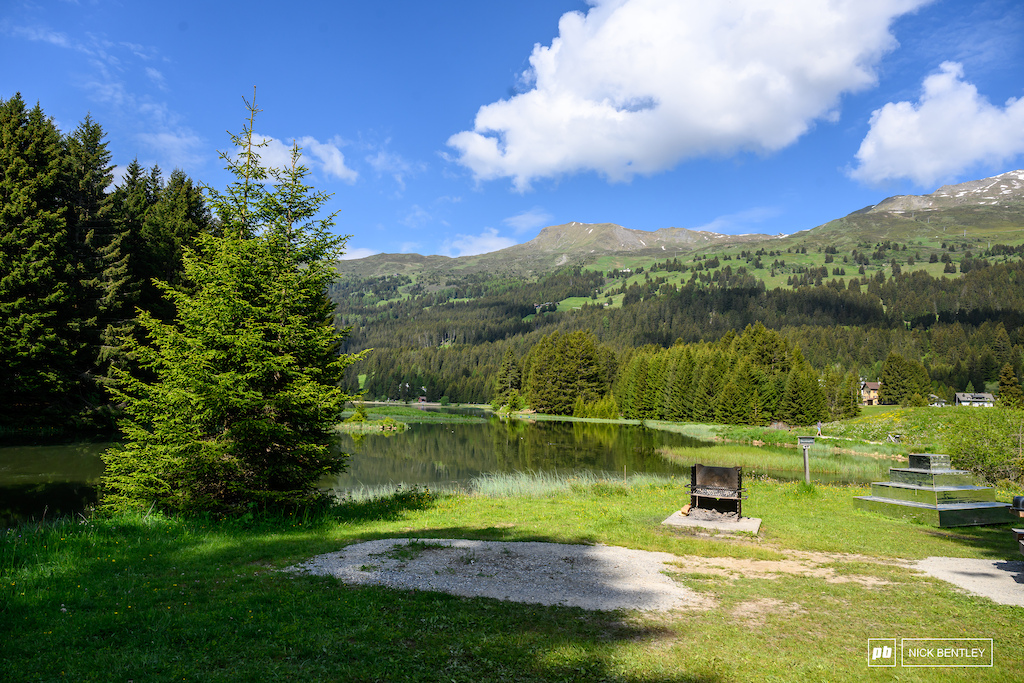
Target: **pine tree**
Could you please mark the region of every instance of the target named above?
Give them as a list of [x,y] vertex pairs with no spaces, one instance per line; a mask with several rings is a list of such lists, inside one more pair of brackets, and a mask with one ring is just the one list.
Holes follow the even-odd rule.
[[492,407],[496,410],[519,400],[519,393],[522,383],[521,370],[511,347],[505,353],[495,381]]
[[800,393],[801,389],[800,372],[798,368],[794,367],[785,375],[785,382],[774,418],[792,424],[797,424],[800,419]]
[[881,385],[878,398],[881,403],[907,405],[916,393],[919,397],[918,402],[928,396],[931,387],[929,375],[924,367],[919,361],[909,360],[892,350],[886,359],[879,377]]
[[531,408],[537,412],[546,413],[550,412],[556,404],[556,391],[555,380],[557,372],[556,345],[561,333],[557,331],[544,337],[531,349],[526,362],[527,369],[525,387],[527,400]]
[[1011,365],[1007,363],[1003,365],[999,378],[998,393],[998,402],[1001,407],[1021,410],[1024,409],[1024,393]]
[[66,171],[70,203],[73,208],[74,241],[83,245],[89,242],[89,233],[99,228],[105,228],[109,223],[110,199],[107,190],[113,178],[113,167],[102,127],[88,114],[66,141],[68,167]]
[[301,165],[299,148],[293,147],[291,168],[268,173],[275,183],[270,188],[252,135],[256,104],[247,102],[251,116],[241,134],[231,136],[240,155],[221,154],[236,179],[222,192],[207,190],[224,234],[199,236],[197,250],[185,249],[183,288],[160,285],[177,311],[169,323],[144,312],[138,317],[149,341],[127,343],[155,378],[153,382],[116,369],[116,397],[125,404],[124,443],[105,452],[105,506],[113,510],[155,506],[171,510],[209,510],[230,513],[258,507],[309,503],[319,497],[315,484],[323,475],[344,469],[344,455],[332,451],[332,430],[348,397],[337,386],[345,367],[360,356],[338,355],[341,337],[332,324],[332,308],[324,293],[333,275],[332,261],[347,238],[332,236],[333,217],[316,219],[327,198],[304,183],[309,171]]
[[698,422],[713,422],[717,408],[723,380],[716,362],[706,356],[704,365],[701,369],[694,396],[693,409],[693,419]]
[[77,307],[83,320],[83,338],[91,349],[81,357],[79,368],[79,376],[91,378],[90,386],[82,386],[90,394],[90,403],[96,405],[105,402],[106,396],[100,387],[106,376],[106,359],[108,355],[106,323],[99,322],[120,292],[109,290],[107,285],[111,267],[106,252],[112,229],[111,196],[107,191],[113,176],[113,167],[102,127],[88,115],[66,140],[67,160],[65,172],[66,190],[71,203],[70,228],[75,258],[79,271],[79,285],[76,289]]
[[76,407],[71,400],[79,386],[77,374],[84,351],[83,325],[77,292],[80,284],[75,245],[69,230],[64,146],[60,133],[38,104],[28,111],[19,93],[5,101],[0,100],[0,420],[11,423],[45,420],[61,420]]
[[[585,404],[595,403],[606,393],[607,387],[598,352],[596,339],[592,332],[579,330],[563,336],[559,349],[564,370],[562,383],[567,400],[573,400],[578,396],[582,397]],[[564,410],[571,410],[567,401],[563,401]]]
[[100,300],[100,346],[96,371],[100,381],[108,381],[111,364],[126,370],[130,361],[124,345],[129,337],[142,342],[142,333],[136,323],[136,311],[141,308],[164,322],[173,316],[173,306],[153,280],[176,286],[181,284],[184,249],[195,246],[198,234],[210,231],[212,221],[201,192],[183,172],[175,170],[165,185],[159,168],[155,166],[147,171],[134,159],[127,167],[122,183],[111,193],[109,213],[110,221],[104,235],[94,239],[104,268],[99,279],[102,293]]

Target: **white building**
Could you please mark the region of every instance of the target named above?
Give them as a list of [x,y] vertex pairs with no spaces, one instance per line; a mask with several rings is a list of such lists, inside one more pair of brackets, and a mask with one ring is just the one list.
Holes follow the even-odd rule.
[[955,406],[984,407],[992,407],[994,404],[994,398],[992,394],[988,393],[955,393]]

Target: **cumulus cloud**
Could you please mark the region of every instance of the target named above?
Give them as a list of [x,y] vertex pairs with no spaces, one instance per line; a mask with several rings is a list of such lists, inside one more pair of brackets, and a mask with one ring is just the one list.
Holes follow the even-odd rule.
[[516,215],[504,219],[503,223],[511,227],[518,234],[530,231],[550,224],[553,219],[553,216],[539,207],[535,207]]
[[356,248],[347,250],[340,258],[340,260],[352,260],[364,258],[380,253],[379,251],[366,248]]
[[869,130],[856,155],[858,165],[849,172],[852,178],[867,182],[879,182],[891,179],[908,178],[923,188],[951,178],[977,164],[994,166],[1007,162],[1024,153],[1024,99],[1010,98],[1002,108],[992,104],[978,92],[976,86],[964,80],[963,66],[955,62],[943,62],[938,72],[925,77],[919,102],[890,102],[872,113]]
[[[302,151],[302,163],[312,170],[322,172],[326,178],[334,177],[350,184],[357,180],[359,174],[345,165],[344,156],[340,149],[341,140],[333,138],[327,142],[321,142],[310,136],[293,139]],[[290,166],[292,143],[282,141],[272,137],[253,133],[254,141],[264,144],[257,150],[262,164],[269,168],[286,168]]]
[[495,228],[486,228],[479,236],[457,234],[455,239],[445,241],[442,247],[442,254],[450,256],[466,256],[487,253],[506,248],[515,244],[514,240],[500,236]]
[[708,2],[704,0],[594,0],[588,13],[571,12],[560,17],[559,34],[549,46],[535,45],[523,81],[533,86],[529,91],[480,107],[472,129],[451,136],[447,144],[457,151],[457,161],[470,169],[479,181],[509,176],[518,190],[526,190],[534,179],[592,170],[616,182],[669,169],[685,158],[746,152],[769,153],[795,142],[817,119],[836,120],[840,95],[875,85],[874,65],[897,44],[888,27],[893,19],[924,4],[929,0],[813,0]]

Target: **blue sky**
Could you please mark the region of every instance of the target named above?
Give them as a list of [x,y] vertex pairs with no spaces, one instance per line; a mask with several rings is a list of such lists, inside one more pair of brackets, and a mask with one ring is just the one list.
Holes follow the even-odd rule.
[[399,251],[454,256],[491,251],[534,238],[543,226],[571,222],[610,222],[641,230],[678,227],[728,233],[789,233],[807,229],[895,194],[932,192],[937,186],[1024,168],[1024,4],[1016,0],[732,0],[508,0],[223,2],[182,0],[172,3],[93,0],[6,0],[0,7],[0,99],[21,92],[69,133],[88,112],[105,128],[114,163],[122,168],[134,158],[169,172],[176,167],[219,189],[228,181],[217,152],[229,148],[228,130],[240,131],[254,86],[260,112],[254,130],[269,141],[263,161],[274,164],[296,139],[318,189],[331,193],[339,233],[349,234],[348,257]]

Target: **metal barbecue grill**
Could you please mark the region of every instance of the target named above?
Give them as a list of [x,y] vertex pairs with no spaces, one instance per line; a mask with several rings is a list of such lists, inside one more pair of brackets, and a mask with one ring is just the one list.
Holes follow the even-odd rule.
[[713,510],[723,514],[735,513],[737,518],[742,517],[742,499],[746,497],[746,489],[742,487],[742,467],[714,467],[696,464],[691,467],[690,504],[691,509]]

